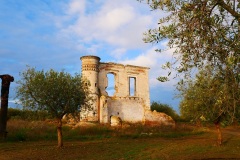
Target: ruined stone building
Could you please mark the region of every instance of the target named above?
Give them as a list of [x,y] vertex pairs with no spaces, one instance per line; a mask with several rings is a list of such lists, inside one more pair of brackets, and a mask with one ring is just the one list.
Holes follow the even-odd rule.
[[[92,110],[86,109],[81,111],[80,116],[80,121],[93,121],[103,123],[110,123],[110,117],[115,116],[119,117],[124,121],[133,123],[138,122],[146,122],[149,118],[152,119],[153,114],[150,110],[150,104],[149,85],[148,74],[149,68],[145,67],[129,65],[125,65],[116,63],[108,63],[100,62],[100,58],[96,56],[81,56],[82,66],[82,75],[85,85],[88,85],[92,96],[94,100],[92,104]],[[114,74],[114,83],[115,93],[111,96],[109,96],[105,89],[108,87],[108,81],[107,74]]]

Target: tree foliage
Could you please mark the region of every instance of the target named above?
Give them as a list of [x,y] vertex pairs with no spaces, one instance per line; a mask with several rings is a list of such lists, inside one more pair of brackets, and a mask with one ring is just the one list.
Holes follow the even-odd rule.
[[62,119],[64,115],[68,114],[72,114],[79,113],[82,105],[86,104],[87,100],[88,100],[87,95],[87,89],[84,89],[81,80],[81,76],[77,74],[75,76],[71,76],[70,74],[63,71],[57,72],[51,69],[50,71],[44,72],[44,70],[38,71],[33,68],[28,67],[24,72],[20,73],[21,79],[18,83],[19,85],[17,89],[17,97],[25,109],[37,110],[41,110],[46,111],[51,115],[57,119],[58,125],[58,146],[62,148]]
[[213,122],[216,127],[218,135],[218,144],[221,145],[222,143],[222,135],[220,127],[221,125],[224,126],[231,124],[233,122],[239,121],[240,111],[240,97],[239,82],[236,82],[236,79],[233,73],[228,74],[229,78],[222,76],[221,72],[213,72],[212,69],[213,67],[209,66],[209,68],[205,68],[196,75],[196,79],[194,80],[185,81],[185,83],[178,83],[178,89],[183,99],[180,104],[180,109],[181,113],[184,118],[189,118],[190,120],[199,121]]
[[180,109],[181,115],[185,118],[195,121],[202,120],[208,122],[220,123],[224,126],[228,125],[235,121],[239,121],[240,101],[239,96],[240,98],[240,91],[235,89],[238,87],[238,83],[232,82],[236,80],[234,77],[226,79],[217,74],[213,75],[212,72],[212,67],[208,66],[210,67],[206,68],[198,73],[195,80],[190,80],[185,83],[179,83],[178,88],[180,92],[182,98],[183,98],[180,104]]
[[[158,28],[150,29],[145,35],[145,42],[157,43],[167,39],[169,48],[175,48],[175,58],[181,64],[173,68],[180,73],[184,72],[185,74],[193,68],[202,68],[207,65],[211,65],[220,69],[221,71],[226,69],[226,65],[232,65],[230,69],[239,70],[238,62],[239,64],[240,42],[239,40],[240,36],[240,5],[238,1],[234,0],[158,0],[147,0],[152,9],[159,9],[165,11],[168,15],[160,19],[158,23]],[[174,67],[170,65],[165,65],[169,68]]]
[[[231,123],[236,117],[239,106],[239,99],[240,55],[240,4],[238,0],[153,0],[146,0],[152,9],[159,9],[166,12],[168,15],[160,19],[158,24],[158,28],[150,29],[145,35],[144,42],[157,43],[168,40],[168,48],[174,49],[175,62],[167,62],[165,68],[170,69],[168,76],[174,71],[177,71],[177,75],[181,74],[185,75],[179,83],[181,94],[184,100],[181,105],[183,111],[196,118],[203,114],[208,119],[214,121],[219,130],[219,124],[223,122]],[[191,78],[194,70],[201,71],[196,78],[196,81],[192,81]],[[170,80],[165,76],[157,78],[162,81]],[[212,68],[209,71],[208,67]]]
[[[174,53],[177,63],[168,62],[163,66],[166,68],[174,69],[179,73],[184,73],[184,78],[179,82],[181,86],[185,81],[190,81],[192,75],[191,71],[207,70],[206,72],[211,72],[212,78],[218,79],[219,83],[224,86],[225,90],[231,91],[232,98],[237,102],[239,98],[237,93],[239,92],[240,66],[240,31],[240,3],[236,0],[157,0],[146,0],[152,9],[159,9],[166,12],[168,15],[160,19],[158,24],[158,28],[150,29],[145,35],[145,42],[157,43],[163,41],[168,40],[168,47],[175,49]],[[167,77],[159,77],[159,81],[166,81]],[[172,64],[178,64],[174,67]],[[208,69],[210,66],[211,70]]]

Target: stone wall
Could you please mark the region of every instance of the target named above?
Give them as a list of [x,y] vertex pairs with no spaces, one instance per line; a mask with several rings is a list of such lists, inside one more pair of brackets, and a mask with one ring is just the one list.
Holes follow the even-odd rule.
[[[113,96],[113,97],[117,98],[118,97],[125,97],[123,98],[132,97],[137,97],[143,100],[142,102],[144,107],[146,107],[146,109],[150,109],[150,100],[149,91],[148,72],[149,68],[145,67],[136,66],[119,64],[115,63],[102,63],[102,61],[99,65],[99,80],[98,85],[99,83],[100,94],[103,95],[108,96],[108,94],[106,91],[108,84],[107,74],[110,73],[114,75],[115,79],[115,92]],[[129,79],[134,77],[135,81],[135,91],[134,95],[130,95],[130,91],[129,86],[130,88]]]
[[[83,110],[80,114],[80,121],[97,121],[101,123],[110,123],[110,116],[119,117],[123,121],[133,123],[142,122],[148,124],[172,124],[173,120],[165,114],[156,113],[150,111],[150,102],[148,72],[149,68],[140,66],[126,65],[115,63],[106,63],[100,62],[100,58],[96,56],[81,56],[82,64],[82,75],[85,80],[85,84],[90,88],[91,94],[95,99],[93,105],[92,110]],[[109,73],[114,75],[115,87],[114,85],[115,93],[111,96],[109,96],[105,89],[108,87],[108,80],[107,76]],[[133,87],[130,83],[130,79],[134,81]],[[134,90],[130,90],[130,86],[134,88]]]
[[139,97],[132,97],[126,98],[121,97],[117,98],[109,98],[108,101],[108,115],[113,116],[111,115],[120,117],[123,121],[126,121],[131,123],[142,122],[144,118],[144,111],[143,100],[138,98]]
[[149,111],[145,111],[145,125],[152,126],[170,126],[175,127],[175,121],[169,116],[167,114],[155,111],[151,111],[147,110]]

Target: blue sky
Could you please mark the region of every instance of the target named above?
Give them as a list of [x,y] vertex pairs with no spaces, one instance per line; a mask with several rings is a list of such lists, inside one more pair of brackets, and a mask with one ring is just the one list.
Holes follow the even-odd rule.
[[155,79],[160,75],[165,75],[166,71],[162,70],[161,67],[165,62],[172,59],[172,51],[169,50],[163,53],[154,52],[156,48],[165,48],[166,42],[155,44],[148,44],[143,42],[143,33],[152,28],[157,27],[158,19],[164,15],[164,13],[151,10],[148,5],[144,3],[140,3],[135,0],[0,0],[0,74],[9,74],[15,77],[15,82],[11,83],[11,87],[9,100],[10,100],[9,106],[11,106],[15,96],[16,81],[19,80],[19,73],[25,70],[27,65],[41,69],[47,70],[52,69],[59,71],[63,69],[67,72],[72,73],[79,73],[81,69],[80,57],[84,55],[95,55],[100,57],[102,62],[112,62],[142,66],[150,67],[149,73],[150,95],[151,101],[155,101],[168,104],[178,111],[178,106],[179,100],[174,98],[176,80],[164,83],[160,83]]

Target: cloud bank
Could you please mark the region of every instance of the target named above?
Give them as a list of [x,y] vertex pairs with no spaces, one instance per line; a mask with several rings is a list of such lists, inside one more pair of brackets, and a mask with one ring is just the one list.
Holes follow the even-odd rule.
[[[30,1],[5,1],[1,2],[0,7],[1,12],[0,15],[0,64],[1,62],[0,74],[10,74],[14,76],[16,81],[19,80],[19,72],[23,71],[27,65],[41,69],[49,70],[51,68],[59,71],[63,69],[71,73],[80,72],[80,57],[88,54],[100,56],[103,62],[113,62],[143,66],[150,67],[149,73],[150,89],[152,100],[161,100],[161,94],[169,93],[169,97],[173,97],[174,83],[177,81],[172,81],[164,84],[157,81],[156,78],[161,75],[165,75],[168,73],[161,69],[162,64],[172,59],[172,50],[161,53],[154,52],[156,48],[164,48],[166,43],[156,44],[147,44],[142,41],[144,32],[151,28],[155,28],[160,17],[164,16],[164,13],[151,11],[148,5],[140,3],[136,1],[128,0],[72,0],[64,1],[32,0]],[[15,90],[17,84],[13,82],[11,92],[10,98],[14,100]]]

